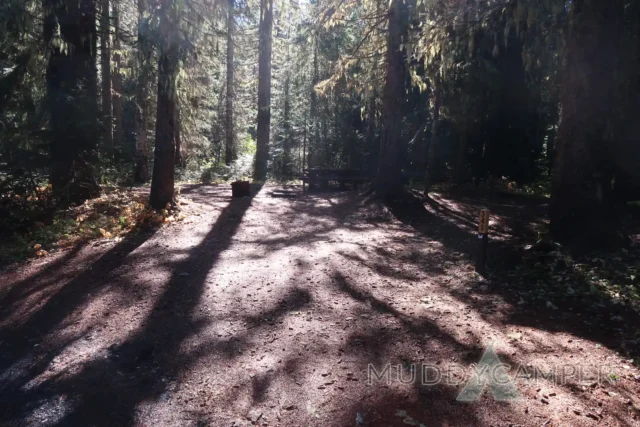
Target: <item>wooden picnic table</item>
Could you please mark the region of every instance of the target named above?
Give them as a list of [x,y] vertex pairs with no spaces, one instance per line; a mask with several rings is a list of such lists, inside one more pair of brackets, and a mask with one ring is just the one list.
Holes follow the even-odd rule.
[[363,177],[359,169],[342,169],[320,168],[305,169],[301,178],[303,182],[303,191],[306,191],[306,184],[308,184],[309,191],[317,189],[325,190],[329,188],[331,182],[335,182],[339,184],[341,189],[345,188],[348,183],[355,189],[361,183],[370,180],[364,176]]

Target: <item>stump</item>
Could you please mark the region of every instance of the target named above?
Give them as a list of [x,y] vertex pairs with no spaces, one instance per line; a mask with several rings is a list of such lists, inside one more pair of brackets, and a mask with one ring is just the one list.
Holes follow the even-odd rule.
[[232,197],[236,198],[237,197],[249,197],[251,192],[250,187],[250,182],[248,181],[236,181],[231,184],[232,190]]

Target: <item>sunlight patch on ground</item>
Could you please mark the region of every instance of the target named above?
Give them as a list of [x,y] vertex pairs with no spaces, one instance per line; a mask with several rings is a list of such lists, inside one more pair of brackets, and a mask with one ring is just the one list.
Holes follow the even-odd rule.
[[75,405],[74,398],[63,395],[59,395],[47,399],[43,402],[25,418],[25,422],[24,427],[44,427],[55,426],[64,419],[67,414],[72,412]]

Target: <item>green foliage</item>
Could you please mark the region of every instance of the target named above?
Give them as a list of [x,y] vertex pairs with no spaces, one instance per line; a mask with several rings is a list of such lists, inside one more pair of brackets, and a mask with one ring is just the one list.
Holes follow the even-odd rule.
[[208,183],[228,183],[239,180],[251,180],[255,151],[252,153],[244,153],[239,155],[237,159],[228,166],[223,163],[209,161],[205,162],[198,168],[194,171],[189,171],[187,176],[194,177],[193,172],[199,173],[198,179],[190,179],[189,181]]

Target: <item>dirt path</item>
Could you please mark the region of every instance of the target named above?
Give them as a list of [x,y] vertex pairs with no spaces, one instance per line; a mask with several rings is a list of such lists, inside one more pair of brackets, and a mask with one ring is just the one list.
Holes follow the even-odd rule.
[[[598,331],[581,330],[576,313],[528,308],[507,292],[508,284],[475,275],[469,255],[473,247],[473,217],[479,206],[440,198],[425,204],[426,219],[390,212],[376,204],[364,204],[352,193],[281,197],[280,188],[263,187],[254,198],[230,201],[228,187],[196,186],[183,189],[191,216],[187,221],[148,234],[76,249],[0,274],[0,425],[15,426],[247,426],[384,426],[407,425],[444,426],[524,425],[528,426],[593,425],[631,426],[640,424],[639,373],[632,363],[594,339]],[[515,378],[518,400],[498,402],[488,388],[475,403],[458,402],[456,398],[491,342],[502,362],[511,365],[511,373],[545,373],[545,378]],[[495,207],[496,246],[519,243],[513,236],[528,237],[528,223],[510,221],[514,215],[529,215],[535,222],[537,209],[507,202]],[[411,380],[410,368],[430,365],[429,381],[440,371],[442,378],[437,385],[421,385],[419,372],[415,381],[378,381],[368,385],[369,364],[381,372],[387,363],[400,368],[405,380]],[[597,381],[598,370],[614,382]],[[558,367],[580,368],[582,376]],[[506,255],[495,260],[496,264],[511,262]]]

